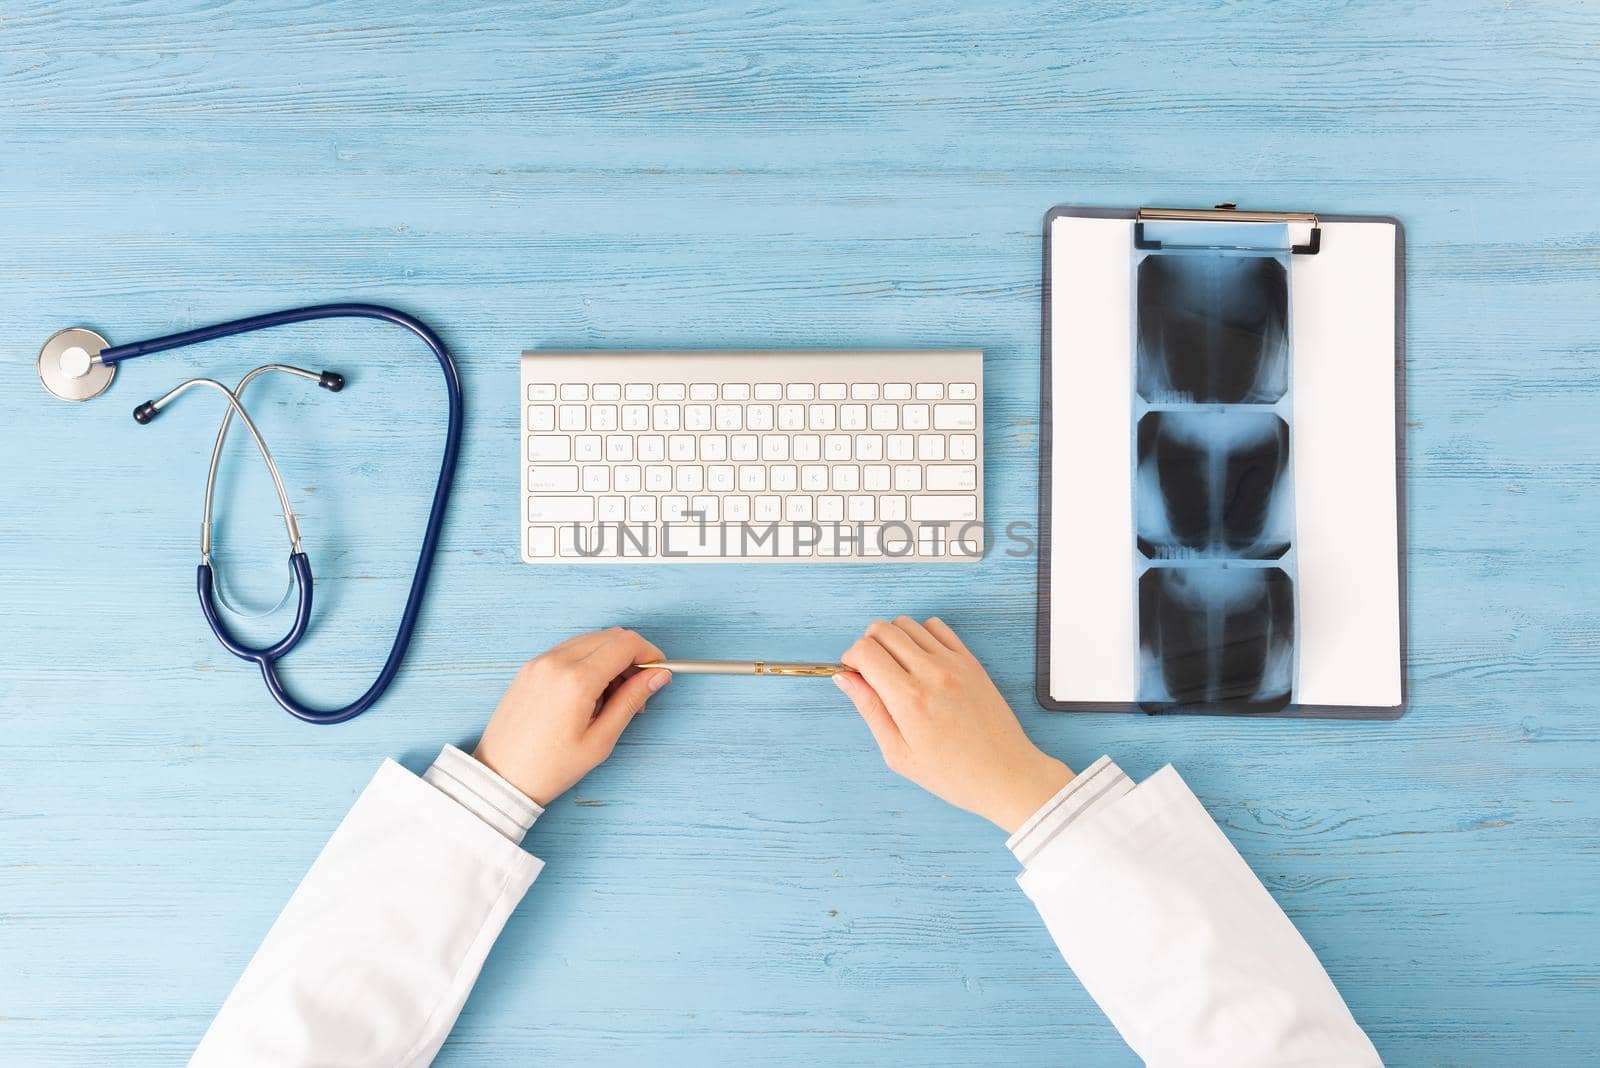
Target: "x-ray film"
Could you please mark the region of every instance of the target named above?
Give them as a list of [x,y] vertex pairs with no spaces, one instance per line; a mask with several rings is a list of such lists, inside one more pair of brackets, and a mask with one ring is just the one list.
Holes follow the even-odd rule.
[[1213,706],[1236,712],[1276,712],[1294,701],[1296,629],[1289,284],[1289,241],[1284,225],[1236,225],[1172,222],[1152,227],[1147,240],[1160,246],[1134,255],[1133,496],[1139,704],[1150,711],[1184,711]]

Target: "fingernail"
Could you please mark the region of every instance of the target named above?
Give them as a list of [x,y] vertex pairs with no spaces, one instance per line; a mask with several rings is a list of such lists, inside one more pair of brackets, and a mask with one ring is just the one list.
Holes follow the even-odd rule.
[[671,680],[672,674],[669,670],[658,669],[652,672],[652,676],[649,680],[647,684],[650,690],[654,692],[658,691],[662,688]]
[[832,676],[835,685],[842,691],[849,693],[849,684],[847,681],[847,676],[843,673],[837,673]]

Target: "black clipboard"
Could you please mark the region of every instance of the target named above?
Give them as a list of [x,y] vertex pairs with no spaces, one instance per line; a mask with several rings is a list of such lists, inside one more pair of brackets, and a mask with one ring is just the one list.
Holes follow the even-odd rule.
[[1044,710],[1065,712],[1148,712],[1136,702],[1059,701],[1050,694],[1052,579],[1053,388],[1052,367],[1052,223],[1063,217],[1134,220],[1136,244],[1146,248],[1142,222],[1147,218],[1212,218],[1242,222],[1294,219],[1311,222],[1311,240],[1293,250],[1297,254],[1317,255],[1321,240],[1320,223],[1381,223],[1393,226],[1395,235],[1394,323],[1395,457],[1396,514],[1398,574],[1400,701],[1396,706],[1294,704],[1272,713],[1230,711],[1207,707],[1181,713],[1256,718],[1292,718],[1390,720],[1399,719],[1409,708],[1409,644],[1407,614],[1405,435],[1406,420],[1405,277],[1405,233],[1402,221],[1388,215],[1335,215],[1300,212],[1240,212],[1231,204],[1211,209],[1132,209],[1079,206],[1055,206],[1046,213],[1043,232],[1041,325],[1038,591],[1036,625],[1035,698]]

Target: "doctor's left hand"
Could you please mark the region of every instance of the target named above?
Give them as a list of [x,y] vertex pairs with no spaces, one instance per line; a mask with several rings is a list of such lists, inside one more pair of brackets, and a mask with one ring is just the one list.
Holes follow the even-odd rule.
[[637,664],[663,658],[663,652],[636,633],[616,627],[571,638],[522,666],[498,706],[473,755],[541,807],[548,805],[609,757],[624,728],[645,705],[650,696],[670,681],[671,672],[661,669],[638,670]]

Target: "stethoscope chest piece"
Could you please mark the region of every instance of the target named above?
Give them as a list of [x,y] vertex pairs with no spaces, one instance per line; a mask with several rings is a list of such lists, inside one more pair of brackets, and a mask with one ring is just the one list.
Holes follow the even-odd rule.
[[109,341],[87,328],[73,327],[54,334],[44,344],[38,357],[38,374],[45,388],[56,397],[70,401],[83,401],[97,396],[109,386],[115,374],[115,366],[102,363],[98,358],[101,351],[109,347]]

